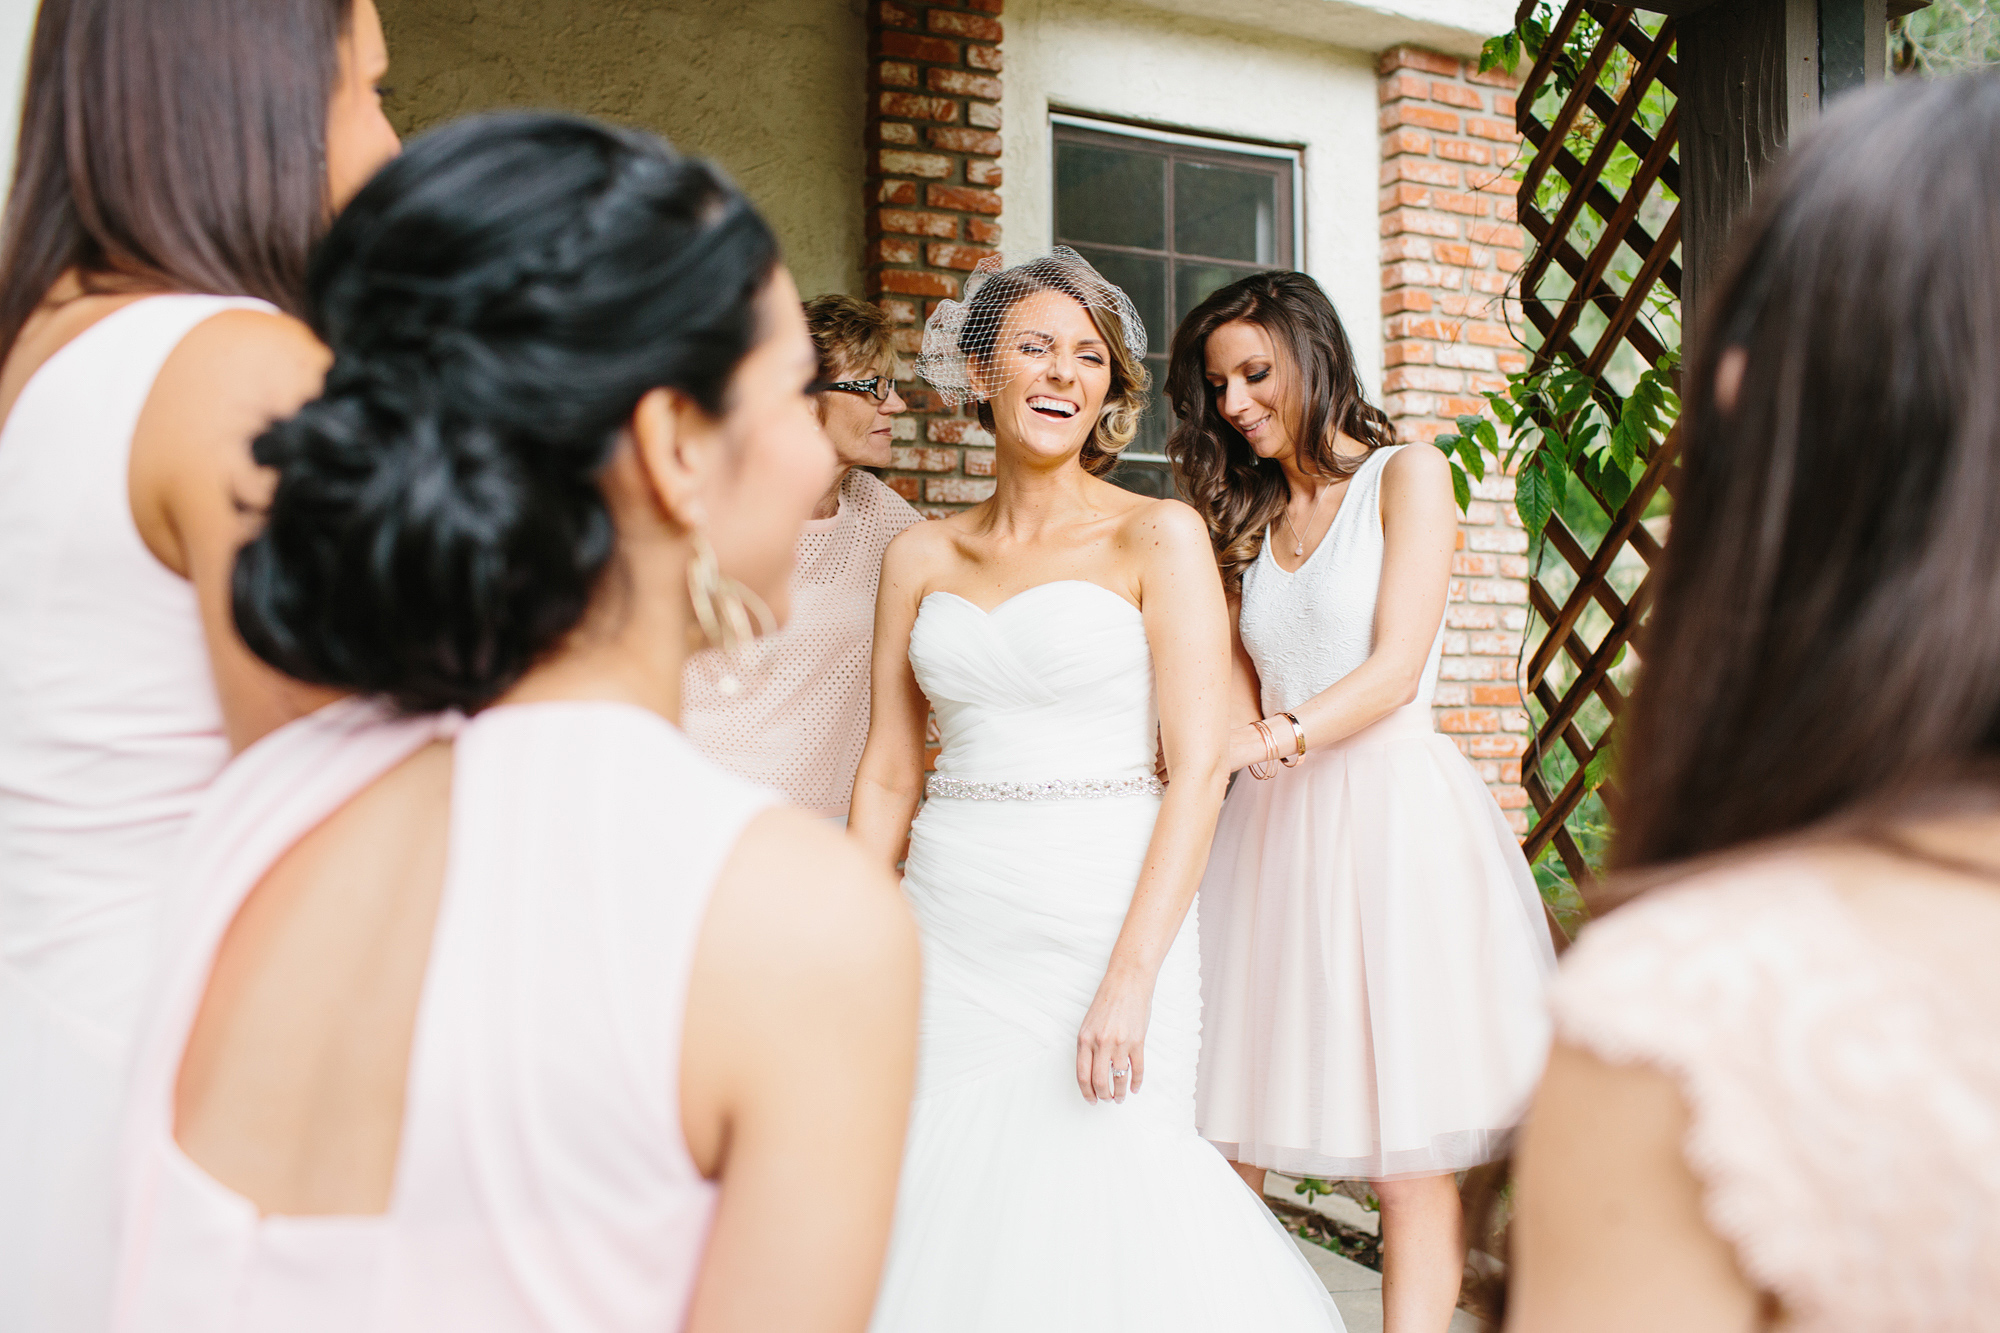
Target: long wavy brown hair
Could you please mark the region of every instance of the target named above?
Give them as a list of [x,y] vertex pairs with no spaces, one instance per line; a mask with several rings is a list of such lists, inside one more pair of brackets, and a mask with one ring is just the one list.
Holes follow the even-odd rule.
[[[1843,99],[1802,141],[1780,175],[1760,188],[1763,210],[1738,228],[1738,261],[1716,293],[1684,382],[1682,477],[1643,652],[1644,669],[1623,726],[1612,864],[1636,872],[1872,817],[1958,789],[2000,790],[2000,275],[2000,76],[1986,74],[1932,83],[1913,81]],[[1733,404],[1718,401],[1718,369],[1729,354],[1742,362]]]
[[[1206,377],[1205,346],[1214,330],[1235,320],[1246,320],[1266,330],[1281,360],[1290,400],[1290,427],[1306,473],[1336,478],[1352,475],[1368,452],[1394,442],[1393,426],[1384,412],[1367,402],[1357,375],[1351,345],[1332,303],[1312,277],[1293,271],[1269,271],[1245,277],[1213,293],[1184,318],[1173,339],[1166,389],[1178,423],[1166,446],[1178,491],[1206,520],[1227,590],[1239,593],[1243,573],[1260,552],[1266,530],[1287,505],[1290,490],[1279,462],[1258,457],[1243,436],[1221,415]],[[1343,457],[1336,446],[1341,433],[1366,447],[1359,457]]]

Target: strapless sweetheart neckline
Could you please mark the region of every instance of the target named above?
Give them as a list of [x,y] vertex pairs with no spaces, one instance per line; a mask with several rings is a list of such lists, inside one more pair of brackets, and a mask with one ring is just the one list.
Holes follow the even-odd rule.
[[921,599],[919,606],[935,597],[947,597],[962,603],[985,616],[991,617],[1020,599],[1044,590],[1069,585],[1077,585],[1093,589],[1113,599],[1135,614],[1144,615],[1129,599],[1093,581],[1082,579],[1059,579],[1033,585],[1007,597],[991,608],[982,607],[970,599],[949,590],[933,590]]

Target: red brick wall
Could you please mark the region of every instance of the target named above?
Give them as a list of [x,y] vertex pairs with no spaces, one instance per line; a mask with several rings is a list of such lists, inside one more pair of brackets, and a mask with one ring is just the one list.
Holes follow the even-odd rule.
[[[869,12],[868,164],[865,188],[867,293],[901,325],[896,340],[911,376],[924,320],[939,299],[959,297],[964,276],[1000,243],[1002,0],[948,0],[927,4],[876,0]],[[898,386],[913,410],[896,422],[897,440],[888,483],[922,511],[939,512],[985,499],[992,493],[993,443],[969,413],[949,409],[918,379]]]
[[[1478,75],[1456,58],[1408,46],[1385,51],[1378,61],[1381,144],[1381,214],[1385,405],[1404,440],[1427,440],[1452,427],[1456,415],[1483,410],[1479,392],[1504,386],[1503,373],[1524,369],[1525,356],[1507,326],[1510,316],[1519,325],[1519,305],[1505,305],[1513,274],[1524,259],[1526,237],[1516,220],[1513,174],[1521,141],[1514,128],[1514,79],[1497,71]],[[1514,511],[1512,479],[1488,475],[1461,525],[1448,606],[1435,722],[1473,760],[1518,831],[1525,832],[1528,802],[1519,780],[1529,721],[1515,681],[1516,659],[1526,621],[1527,538]]]

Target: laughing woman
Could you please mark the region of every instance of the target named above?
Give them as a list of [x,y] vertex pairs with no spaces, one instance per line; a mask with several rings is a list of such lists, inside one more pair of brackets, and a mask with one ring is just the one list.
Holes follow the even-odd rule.
[[[1063,249],[1005,272],[989,261],[967,282],[967,301],[941,301],[927,328],[920,371],[949,402],[973,400],[996,441],[996,491],[983,505],[899,535],[885,558],[876,637],[876,714],[856,786],[853,832],[886,868],[909,840],[904,890],[918,917],[925,959],[919,1085],[876,1333],[1200,1333],[1245,1327],[1297,1333],[1339,1327],[1325,1292],[1273,1218],[1244,1193],[1195,1130],[1194,1084],[1200,997],[1192,903],[1222,794],[1228,634],[1224,597],[1199,518],[1182,503],[1137,497],[1101,479],[1136,429],[1146,386],[1144,330],[1129,300],[1072,251]],[[925,715],[934,705],[943,739],[935,774],[923,779]],[[1152,773],[1156,726],[1176,780],[1163,793]]]
[[1433,733],[1431,715],[1457,520],[1445,460],[1434,448],[1393,445],[1386,417],[1364,401],[1340,320],[1319,286],[1301,273],[1255,274],[1217,292],[1193,311],[1175,336],[1168,389],[1181,423],[1169,445],[1180,489],[1205,516],[1239,615],[1228,767],[1249,769],[1226,801],[1202,888],[1203,1024],[1199,1094],[1200,1127],[1261,1193],[1265,1170],[1371,1181],[1382,1205],[1385,1329],[1390,1333],[1442,1333],[1457,1300],[1464,1243],[1453,1173],[1496,1157],[1527,1099],[1548,1042],[1540,992],[1554,960],[1534,880],[1496,803],[1452,742]]

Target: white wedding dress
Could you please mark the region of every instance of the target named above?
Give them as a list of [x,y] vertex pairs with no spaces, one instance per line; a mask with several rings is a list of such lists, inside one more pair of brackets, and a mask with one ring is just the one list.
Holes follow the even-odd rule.
[[1200,1022],[1197,928],[1191,911],[1158,977],[1144,1053],[1144,1088],[1123,1103],[1087,1104],[1075,1083],[1076,1040],[1131,899],[1161,802],[1152,779],[1156,718],[1151,657],[1141,614],[1127,600],[1094,583],[1069,580],[1035,586],[988,612],[948,592],[926,596],[911,635],[910,662],[937,715],[943,745],[929,799],[912,830],[904,887],[923,932],[924,980],[920,1069],[891,1250],[872,1328],[877,1333],[1179,1333],[1340,1329],[1331,1301],[1284,1231],[1195,1128],[1194,1089]]

